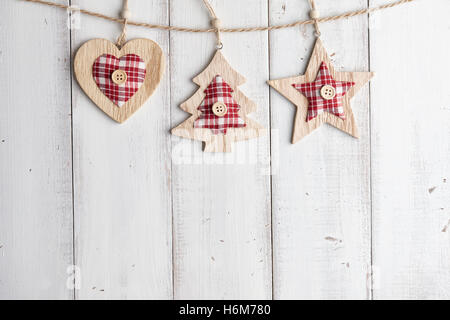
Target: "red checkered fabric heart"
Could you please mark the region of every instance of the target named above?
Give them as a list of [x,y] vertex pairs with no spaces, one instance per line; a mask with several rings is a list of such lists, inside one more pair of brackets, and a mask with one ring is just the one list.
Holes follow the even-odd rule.
[[[314,82],[299,84],[293,84],[291,85],[304,95],[308,99],[309,103],[307,115],[307,121],[314,119],[318,115],[326,111],[331,113],[345,120],[345,116],[342,103],[342,98],[355,83],[351,82],[335,81],[332,77],[328,68],[324,62],[322,62],[316,79]],[[321,89],[326,85],[332,86],[335,90],[335,96],[330,99],[323,98],[321,94]]]
[[[227,134],[227,128],[232,128],[245,127],[246,125],[242,118],[238,114],[240,107],[232,96],[233,90],[223,79],[220,75],[216,75],[213,80],[204,92],[206,96],[198,108],[203,113],[195,120],[194,125],[195,128],[207,128],[212,129],[213,134],[220,134],[218,133]],[[227,108],[227,113],[221,117],[214,114],[212,107],[217,102],[223,102]]]
[[[136,93],[143,83],[146,75],[146,68],[145,63],[137,54],[129,54],[124,56],[119,59],[112,55],[108,54],[104,54],[96,59],[93,66],[93,74],[95,81],[102,92],[115,104],[120,107],[122,106]],[[125,71],[127,75],[127,79],[124,83],[119,85],[113,82],[111,77],[113,72],[119,69]]]

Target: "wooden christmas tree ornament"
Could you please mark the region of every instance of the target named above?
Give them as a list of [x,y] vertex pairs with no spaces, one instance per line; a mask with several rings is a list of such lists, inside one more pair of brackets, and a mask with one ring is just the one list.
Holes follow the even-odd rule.
[[223,47],[220,37],[220,23],[208,1],[203,0],[212,17],[212,24],[217,34],[217,50],[211,62],[205,70],[192,80],[200,87],[194,95],[179,107],[185,111],[193,115],[170,131],[175,135],[204,142],[204,152],[231,152],[231,147],[234,142],[258,137],[266,131],[261,126],[246,115],[256,110],[256,104],[247,98],[237,87],[245,83],[245,78],[231,67],[220,51]]
[[75,76],[80,86],[96,105],[109,116],[116,121],[121,123],[128,119],[153,93],[159,84],[164,71],[164,55],[158,44],[151,40],[145,39],[135,39],[125,43],[127,21],[130,16],[128,9],[128,1],[125,1],[123,15],[123,31],[116,44],[104,39],[94,39],[83,44],[77,52],[74,61],[74,70]]
[[292,143],[295,143],[323,124],[327,123],[357,138],[358,132],[354,116],[350,104],[351,99],[370,79],[374,74],[371,72],[336,72],[326,51],[320,39],[320,33],[317,22],[319,17],[318,12],[315,8],[313,0],[312,5],[311,17],[315,22],[317,40],[305,74],[304,75],[285,78],[276,80],[269,80],[268,84],[292,102],[297,108],[292,139]]

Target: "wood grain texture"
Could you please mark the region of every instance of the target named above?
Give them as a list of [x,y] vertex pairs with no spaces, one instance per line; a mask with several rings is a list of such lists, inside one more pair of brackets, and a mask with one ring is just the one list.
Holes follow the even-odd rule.
[[[209,152],[231,152],[232,143],[236,141],[247,140],[253,138],[257,138],[265,132],[262,126],[247,116],[256,110],[256,104],[242,93],[237,87],[245,83],[245,78],[231,67],[221,52],[217,51],[209,65],[197,76],[192,80],[200,87],[193,96],[179,106],[185,111],[193,115],[171,131],[175,135],[205,142],[204,151]],[[194,123],[201,113],[197,108],[205,98],[204,91],[213,80],[216,75],[220,75],[224,80],[233,90],[232,96],[241,107],[238,113],[240,118],[242,118],[246,125],[244,128],[228,128],[226,134],[213,134],[211,129],[201,128],[194,128]]]
[[[448,59],[450,55],[450,21],[447,16],[450,11],[450,2],[445,0],[418,1],[402,8],[397,8],[371,17],[371,64],[377,75],[371,85],[372,113],[373,230],[374,299],[450,299],[450,231],[448,227],[450,219],[450,168],[449,164],[450,150],[450,94],[448,77],[450,70]],[[377,0],[372,5],[383,3]]]
[[[371,299],[370,277],[370,229],[370,149],[368,99],[368,86],[362,88],[352,100],[352,107],[360,133],[360,139],[356,140],[330,126],[323,126],[295,145],[290,144],[295,107],[276,91],[271,91],[272,119],[272,159],[273,242],[274,250],[273,283],[275,299]],[[320,25],[323,42],[337,71],[368,71],[368,30],[367,16]],[[294,73],[303,74],[312,52],[315,40],[313,26],[270,33],[270,79],[288,77]],[[273,24],[307,18],[310,9],[307,1],[282,1],[272,0],[270,4],[270,23]],[[330,15],[367,6],[367,2],[360,0],[322,1],[316,3],[322,15]]]
[[[304,137],[325,123],[327,123],[357,138],[358,138],[358,131],[355,119],[350,104],[351,99],[369,80],[373,76],[373,72],[336,72],[329,56],[320,39],[316,39],[313,51],[304,75],[268,81],[268,84],[284,96],[297,107],[292,139],[292,143],[296,143]],[[318,72],[322,63],[326,64],[333,79],[337,81],[350,82],[355,83],[342,99],[342,105],[345,116],[345,120],[329,112],[324,112],[318,115],[313,119],[306,121],[309,105],[308,99],[291,85],[314,82],[317,78]]]
[[[163,75],[165,68],[165,59],[162,51],[156,42],[148,39],[134,39],[127,42],[119,49],[115,44],[108,40],[104,39],[94,39],[86,42],[79,48],[75,56],[74,63],[74,73],[80,86],[84,91],[98,107],[114,120],[121,123],[128,119],[132,114],[138,110],[153,93],[159,84]],[[146,63],[146,73],[144,81],[139,89],[123,106],[119,107],[112,102],[99,88],[94,79],[93,72],[93,67],[95,60],[103,54],[110,54],[119,59],[123,56],[130,54],[136,54]]]
[[[73,82],[74,124],[74,158],[76,262],[81,271],[81,288],[77,292],[77,299],[170,299],[172,294],[171,215],[170,116],[169,77],[165,77],[152,97],[142,107],[136,115],[120,126],[105,116],[80,89],[77,84]],[[83,16],[80,30],[74,30],[72,36],[74,53],[85,41],[95,38],[104,38],[114,41],[121,31],[120,24],[100,23],[97,19]],[[154,1],[129,1],[130,9],[134,19],[168,24],[168,2],[164,0]],[[121,12],[122,1],[101,0],[95,1],[72,1],[75,5],[117,16]],[[167,32],[152,32],[136,28],[128,28],[128,38],[148,38],[158,43],[167,55],[168,49]]]
[[[159,44],[170,61],[160,86],[137,114],[120,126],[105,116],[71,79],[71,58],[84,42],[99,37],[115,42],[122,26],[82,15],[80,29],[73,30],[71,46],[65,11],[13,0],[0,1],[0,74],[7,76],[0,89],[0,299],[72,299],[144,298],[315,299],[449,299],[450,259],[450,166],[450,138],[449,44],[450,26],[446,16],[450,8],[449,0],[421,1],[371,15],[370,22],[364,16],[321,24],[322,40],[337,71],[369,71],[369,62],[376,75],[370,83],[371,111],[367,109],[370,87],[363,87],[351,101],[361,139],[356,140],[330,126],[323,126],[295,145],[290,144],[296,108],[289,101],[265,84],[266,80],[304,74],[314,43],[312,26],[270,32],[222,35],[223,52],[232,66],[248,79],[239,89],[259,107],[251,117],[270,131],[270,135],[233,144],[236,152],[225,154],[202,153],[200,144],[170,135],[170,129],[187,118],[179,105],[199,89],[191,80],[214,56],[215,34],[169,33],[129,27],[129,38],[150,38]],[[211,1],[224,27],[255,26],[280,23],[308,18],[308,1],[286,0]],[[201,1],[195,0],[129,1],[134,21],[200,27],[209,26],[209,16]],[[72,0],[71,4],[117,17],[121,9],[122,0]],[[315,1],[324,16],[366,7],[367,0]],[[75,280],[81,285],[75,292],[67,287],[73,257],[79,271]],[[72,203],[71,87],[73,108],[74,209]],[[273,220],[273,271],[271,244],[271,200]],[[379,0],[369,2],[374,6],[390,1]]]
[[[66,16],[59,11],[41,7],[30,8],[29,3],[9,0],[0,2],[0,71],[4,76],[0,90],[0,201],[0,299],[71,299],[74,292],[65,285],[70,275],[65,272],[72,263],[72,198],[70,71],[69,31],[66,25]],[[68,0],[57,2],[67,4]]]
[[[174,291],[176,299],[245,299],[265,299],[271,297],[270,180],[268,174],[269,143],[267,135],[259,138],[235,143],[234,153],[203,153],[199,144],[193,144],[191,140],[183,139],[173,136],[173,180],[174,248]],[[247,82],[240,87],[243,93],[255,102],[258,107],[252,118],[263,126],[268,127],[269,87],[264,84],[268,77],[268,51],[267,32],[247,34],[222,34],[223,52],[231,66],[247,77]],[[191,81],[212,58],[215,52],[215,34],[183,34],[171,32],[172,122],[174,126],[186,119],[186,113],[177,106],[198,90],[198,86]],[[240,25],[244,22],[249,25],[267,25],[267,2],[258,0],[246,1],[232,0],[228,1],[210,1],[218,16],[226,26]],[[201,1],[193,0],[171,0],[171,25],[209,26],[209,16]]]

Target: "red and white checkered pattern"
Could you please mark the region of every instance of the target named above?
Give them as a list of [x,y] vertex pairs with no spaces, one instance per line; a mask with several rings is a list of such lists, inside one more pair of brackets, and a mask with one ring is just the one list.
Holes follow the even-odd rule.
[[[102,92],[115,104],[119,107],[123,106],[138,90],[143,83],[146,75],[146,68],[145,63],[137,54],[129,54],[124,56],[119,59],[112,55],[108,54],[104,54],[96,59],[93,66],[93,74],[95,81]],[[112,73],[118,69],[123,70],[127,73],[127,81],[120,85],[114,83],[111,78]]]
[[[342,97],[346,94],[349,89],[356,84],[353,82],[349,82],[335,81],[332,77],[328,68],[324,62],[322,62],[316,79],[314,82],[299,84],[293,84],[291,85],[305,96],[306,96],[309,102],[307,117],[307,121],[314,119],[317,115],[322,113],[325,111],[329,112],[345,120],[345,116],[342,103]],[[335,88],[336,92],[335,97],[329,100],[322,98],[320,91],[324,85],[330,85]]]
[[[223,79],[220,75],[216,75],[214,79],[204,91],[206,95],[204,99],[198,108],[203,113],[195,120],[194,125],[195,128],[207,128],[212,129],[213,134],[220,134],[218,133],[226,134],[228,128],[232,128],[245,127],[246,125],[242,118],[239,117],[238,113],[240,107],[232,96],[233,90]],[[223,102],[227,108],[227,112],[223,117],[219,117],[214,114],[211,107],[218,101]]]

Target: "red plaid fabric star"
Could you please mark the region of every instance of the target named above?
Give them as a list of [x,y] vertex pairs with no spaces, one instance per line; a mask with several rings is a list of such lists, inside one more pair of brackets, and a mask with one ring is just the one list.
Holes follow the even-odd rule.
[[[342,103],[342,98],[355,83],[353,82],[335,81],[332,77],[328,68],[324,62],[322,62],[317,76],[314,82],[299,84],[292,84],[292,86],[305,96],[308,99],[309,103],[307,115],[307,121],[309,121],[326,111],[331,113],[345,120],[345,116]],[[323,86],[332,87],[330,91],[335,93],[327,97],[327,96],[321,88],[328,89]]]
[[[212,129],[213,134],[227,134],[227,128],[232,128],[245,127],[246,125],[242,118],[238,114],[240,107],[232,96],[233,90],[223,79],[220,75],[216,75],[212,82],[209,85],[204,92],[206,96],[197,109],[203,113],[194,121],[194,128],[207,128]],[[213,111],[213,105],[217,102],[221,102],[225,104],[227,111],[225,115],[221,116],[217,116]]]
[[[124,56],[119,59],[112,55],[108,54],[104,54],[96,59],[93,66],[93,73],[94,79],[101,91],[115,104],[120,107],[126,103],[138,90],[144,81],[146,73],[146,68],[145,63],[137,54],[129,54]],[[113,82],[112,77],[113,72],[117,70],[122,70],[126,72],[127,76],[126,82],[119,85]]]

